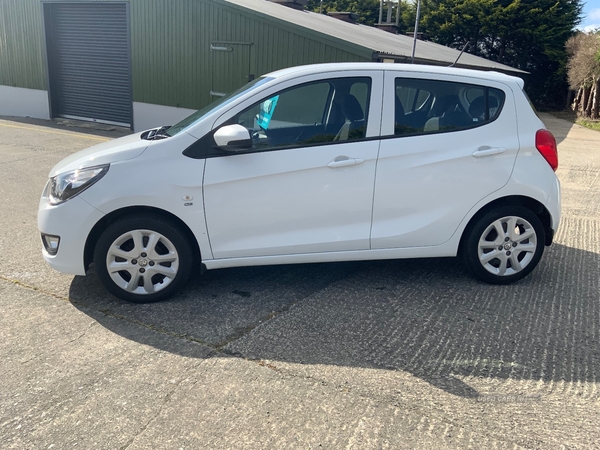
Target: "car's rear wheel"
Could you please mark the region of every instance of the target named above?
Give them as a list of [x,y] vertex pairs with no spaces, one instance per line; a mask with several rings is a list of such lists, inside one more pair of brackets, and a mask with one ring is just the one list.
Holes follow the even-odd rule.
[[468,269],[478,278],[486,282],[496,284],[507,284],[521,279],[529,274],[536,266],[540,260],[544,250],[545,234],[543,226],[539,218],[527,208],[516,206],[506,206],[487,212],[469,229],[462,250],[462,255]]
[[110,225],[100,237],[95,248],[94,259],[97,274],[106,290],[118,298],[135,303],[157,302],[170,297],[185,284],[190,275],[193,258],[190,244],[183,233],[172,223],[161,218],[152,216],[148,217],[136,216],[122,219]]

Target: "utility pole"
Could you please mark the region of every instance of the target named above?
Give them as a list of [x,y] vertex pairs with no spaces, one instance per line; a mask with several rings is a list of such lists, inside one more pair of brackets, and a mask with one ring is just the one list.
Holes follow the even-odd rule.
[[417,4],[417,8],[415,24],[414,31],[413,45],[412,49],[411,64],[414,64],[415,52],[416,48],[418,31],[418,27],[420,15],[420,6],[421,0],[418,0]]

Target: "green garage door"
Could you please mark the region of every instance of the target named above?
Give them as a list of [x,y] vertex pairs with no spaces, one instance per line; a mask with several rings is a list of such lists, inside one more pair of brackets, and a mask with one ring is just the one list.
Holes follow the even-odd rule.
[[48,3],[44,5],[52,112],[52,116],[114,124],[132,128],[132,108],[128,3]]

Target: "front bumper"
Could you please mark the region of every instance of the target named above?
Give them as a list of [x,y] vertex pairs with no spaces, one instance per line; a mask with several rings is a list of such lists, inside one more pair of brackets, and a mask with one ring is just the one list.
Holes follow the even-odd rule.
[[78,196],[58,205],[54,206],[49,204],[46,197],[42,196],[40,200],[38,212],[38,230],[43,234],[61,237],[57,253],[52,255],[42,246],[42,254],[47,263],[57,271],[75,275],[85,275],[84,257],[85,245],[90,232],[94,225],[105,215]]

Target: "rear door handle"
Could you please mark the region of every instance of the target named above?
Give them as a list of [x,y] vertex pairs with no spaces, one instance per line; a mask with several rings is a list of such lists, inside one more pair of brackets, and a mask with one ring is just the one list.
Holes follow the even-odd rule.
[[351,166],[363,163],[365,159],[354,158],[350,158],[343,156],[338,156],[332,161],[328,164],[328,167],[333,168],[338,168]]
[[494,155],[500,154],[505,152],[507,148],[491,147],[487,146],[483,146],[479,148],[471,155],[478,158],[479,157]]

